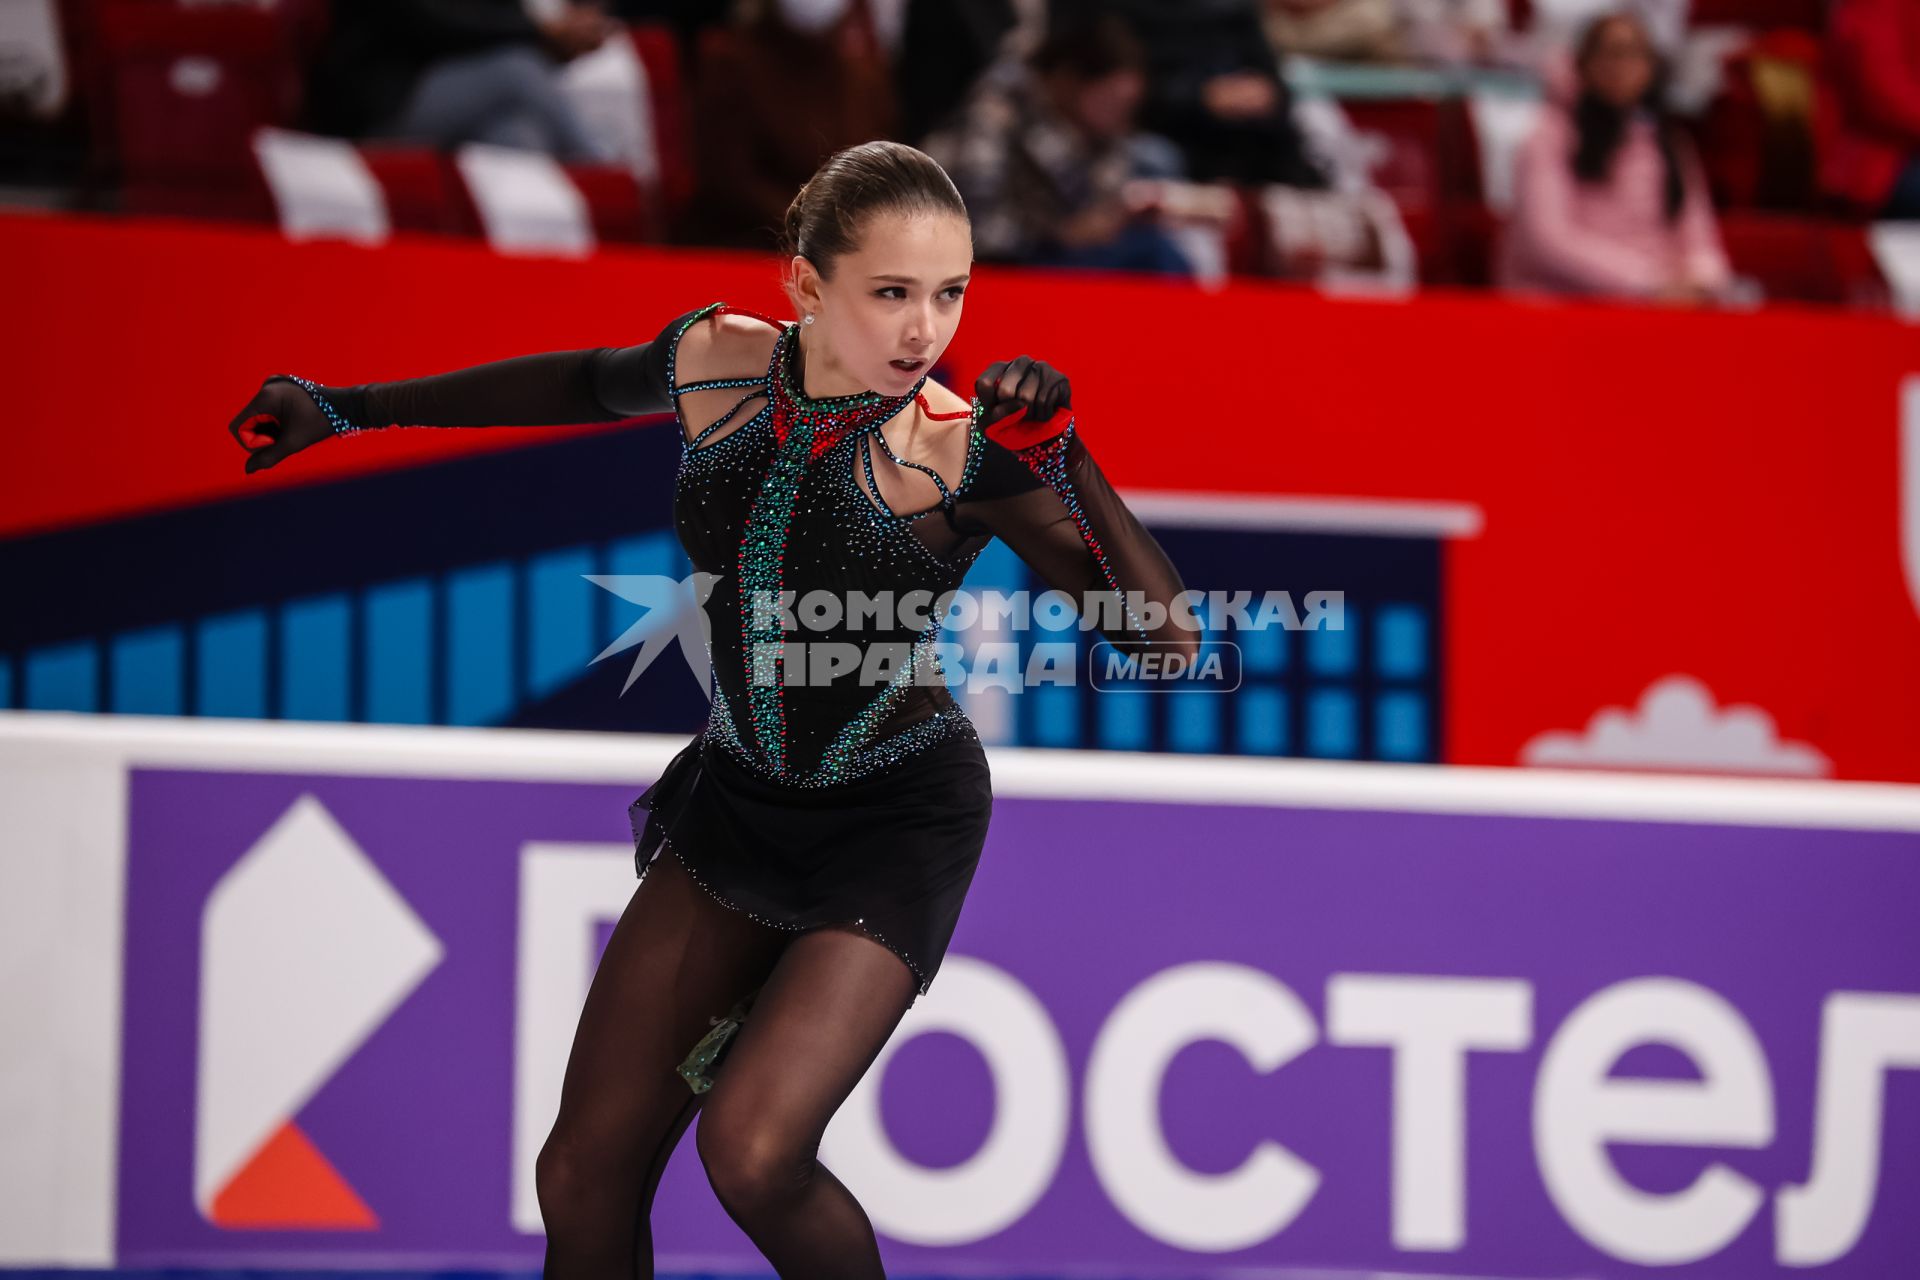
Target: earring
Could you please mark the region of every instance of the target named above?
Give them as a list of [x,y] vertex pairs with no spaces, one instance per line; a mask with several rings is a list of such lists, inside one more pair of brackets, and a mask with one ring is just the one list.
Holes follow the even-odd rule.
[[810,313],[803,317],[803,323],[809,325],[813,324],[816,318]]

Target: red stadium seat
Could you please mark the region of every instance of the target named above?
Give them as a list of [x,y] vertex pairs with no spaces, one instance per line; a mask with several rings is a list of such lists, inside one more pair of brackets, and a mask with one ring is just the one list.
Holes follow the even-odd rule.
[[1470,287],[1490,287],[1494,282],[1494,260],[1503,221],[1481,201],[1462,198],[1448,201],[1447,224],[1451,233],[1449,270],[1451,274],[1447,282]]
[[225,176],[217,180],[202,178],[174,181],[159,179],[134,179],[121,187],[121,208],[131,214],[225,221],[272,223],[277,219],[272,196],[257,174]]
[[661,214],[667,225],[674,225],[692,198],[695,182],[686,104],[689,91],[676,37],[672,29],[662,24],[633,24],[628,32],[647,75],[661,178]]
[[659,240],[663,229],[657,205],[640,186],[628,170],[616,165],[567,165],[564,170],[587,202],[596,239],[602,242],[642,242]]
[[1816,218],[1736,212],[1721,217],[1721,235],[1736,272],[1757,279],[1769,300],[1808,302],[1878,308],[1888,304],[1888,291],[1863,228],[1852,224]]
[[119,0],[102,9],[102,64],[107,115],[99,122],[109,136],[128,186],[242,185],[253,169],[249,138],[258,125],[291,123],[299,107],[303,76],[292,27],[272,12],[248,7],[180,7],[140,0]]
[[389,220],[394,230],[470,236],[479,234],[472,209],[465,198],[447,157],[431,148],[402,143],[360,143],[356,148],[385,195]]
[[[480,234],[476,215],[450,157],[430,147],[399,141],[350,143],[336,138],[313,139],[327,148],[350,149],[373,181],[384,222],[391,232],[467,236]],[[270,145],[263,138],[256,149],[256,186],[271,193],[270,215],[291,235],[303,237],[318,234],[358,235],[362,225],[350,211],[356,207],[350,197],[341,205],[342,191],[328,188],[325,169],[302,180],[298,150],[289,151],[285,140],[271,146],[278,156],[271,161],[265,149]],[[329,232],[315,229],[316,209],[332,206],[332,218],[321,217]],[[274,172],[285,188],[274,192]],[[306,199],[318,199],[320,206],[304,206]],[[209,216],[237,216],[230,210]],[[290,132],[288,140],[306,136]]]
[[1340,105],[1356,129],[1385,143],[1385,155],[1372,171],[1373,182],[1392,198],[1419,256],[1422,278],[1431,283],[1453,283],[1459,280],[1454,192],[1478,189],[1470,131],[1464,106],[1459,99],[1344,100]]
[[1721,235],[1736,272],[1758,280],[1768,299],[1834,303],[1842,298],[1842,281],[1826,240],[1818,225],[1805,218],[1730,211],[1721,217]]
[[99,109],[94,100],[100,94],[100,65],[102,53],[96,0],[58,0],[57,12],[61,30],[60,35],[73,98],[90,116]]
[[[112,25],[125,30],[127,22],[137,23],[136,40],[155,23],[166,24],[170,13],[189,11],[205,12],[218,6],[186,4],[183,0],[54,0],[71,82],[76,97],[92,112],[110,105],[109,86],[104,84],[107,30]],[[227,6],[279,27],[302,63],[317,52],[330,25],[330,0],[276,0],[264,6],[254,4]],[[130,8],[148,11],[130,20],[116,11]]]
[[1258,275],[1265,269],[1266,252],[1266,236],[1262,223],[1262,216],[1255,189],[1243,186],[1234,189],[1238,208],[1237,215],[1227,227],[1224,246],[1227,270],[1232,275]]
[[1840,282],[1841,302],[1850,307],[1884,309],[1892,304],[1891,291],[1870,243],[1867,228],[1851,222],[1828,221],[1821,224],[1828,250]]
[[1726,62],[1724,84],[1701,122],[1699,148],[1715,199],[1723,207],[1812,212],[1818,205],[1811,120],[1806,115],[1769,107],[1758,89],[1763,80],[1775,86],[1775,95],[1789,103],[1797,96],[1782,90],[1796,84],[1811,102],[1821,74],[1822,45],[1815,37],[1798,30],[1778,30],[1754,39]]
[[[663,228],[662,213],[657,196],[643,188],[628,169],[620,165],[592,164],[561,164],[560,173],[577,190],[585,206],[587,225],[596,243],[638,243],[659,241]],[[456,232],[486,237],[487,224],[473,190],[463,176],[456,156],[443,157]],[[376,174],[386,183],[386,174],[376,165]]]
[[1692,0],[1687,17],[1691,26],[1737,26],[1760,30],[1787,28],[1818,32],[1824,27],[1824,0]]

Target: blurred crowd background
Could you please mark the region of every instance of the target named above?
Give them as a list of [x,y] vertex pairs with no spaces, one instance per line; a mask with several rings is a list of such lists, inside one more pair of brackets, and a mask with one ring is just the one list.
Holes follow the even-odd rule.
[[625,241],[769,249],[795,189],[837,147],[880,136],[920,145],[945,163],[972,208],[980,260],[1171,273],[1209,281],[1246,274],[1388,290],[1444,285],[1613,296],[1692,306],[1747,306],[1772,299],[1880,308],[1906,303],[1917,249],[1903,220],[1920,218],[1920,5],[1910,0],[1206,0],[420,0],[0,0],[0,199],[10,204],[275,222],[294,235],[487,235],[505,249]]

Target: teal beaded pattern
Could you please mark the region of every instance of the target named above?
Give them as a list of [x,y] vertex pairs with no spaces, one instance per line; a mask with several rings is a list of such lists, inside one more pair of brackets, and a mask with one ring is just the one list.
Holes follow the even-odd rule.
[[[698,390],[739,388],[746,392],[727,413],[689,438],[683,429],[682,477],[723,448],[702,443],[756,397],[765,396],[768,404],[720,442],[772,425],[774,455],[757,496],[741,546],[742,657],[747,667],[751,735],[744,731],[731,699],[715,683],[707,738],[756,774],[794,787],[827,787],[856,779],[945,741],[978,737],[974,726],[956,704],[876,742],[870,736],[920,672],[939,667],[931,646],[940,624],[932,617],[887,686],[828,745],[817,768],[805,772],[788,767],[785,751],[781,668],[776,664],[754,669],[753,646],[757,640],[776,653],[783,634],[775,623],[756,632],[750,621],[755,590],[779,591],[783,580],[785,532],[802,479],[816,460],[823,458],[845,479],[843,493],[856,497],[877,523],[942,570],[964,572],[967,561],[945,562],[910,531],[911,522],[952,506],[980,467],[986,441],[978,426],[984,407],[978,400],[971,404],[967,455],[960,480],[950,490],[935,471],[894,454],[879,427],[920,396],[925,377],[903,396],[887,397],[871,391],[817,400],[807,397],[793,380],[791,363],[798,327],[742,310],[781,329],[763,377],[714,379],[674,384],[679,339],[691,324],[727,306],[717,302],[693,314],[674,332],[668,355],[669,384],[675,397]],[[939,505],[900,516],[860,494],[850,459],[841,457],[840,444],[858,447],[864,438],[875,439],[895,462],[927,472],[943,496]],[[863,449],[868,484],[873,485],[871,453]]]
[[[977,729],[958,704],[948,704],[933,714],[877,741],[854,744],[844,752],[844,763],[830,771],[824,768],[804,773],[792,770],[777,780],[790,787],[819,788],[840,785],[872,774],[935,746],[962,740],[979,741]],[[744,767],[761,776],[768,777],[760,759],[741,742],[729,700],[718,689],[711,708],[705,737]]]
[[855,776],[862,776],[947,742],[964,740],[979,741],[977,728],[957,703],[949,703],[933,714],[876,743],[863,747],[853,755],[849,773]]
[[692,386],[682,388],[676,381],[677,356],[680,343],[686,332],[695,324],[725,307],[725,302],[717,301],[688,315],[670,337],[667,356],[666,375],[667,386],[675,398],[685,390],[692,390]]
[[873,733],[922,671],[930,668],[937,674],[942,674],[933,647],[940,623],[937,616],[930,616],[928,622],[887,684],[861,711],[839,730],[823,753],[818,773],[833,782],[848,776],[854,754]]
[[852,432],[865,430],[891,419],[919,396],[927,375],[922,375],[909,393],[893,397],[870,391],[813,400],[793,383],[789,352],[798,340],[797,326],[788,325],[776,341],[769,384],[775,452],[747,520],[740,553],[740,600],[743,654],[747,667],[750,730],[769,772],[782,779],[787,775],[783,661],[780,651],[785,638],[777,617],[762,618],[756,626],[754,601],[778,598],[783,584],[788,529],[804,475],[813,459]]
[[[689,315],[669,338],[666,380],[675,404],[676,417],[681,421],[683,465],[690,455],[707,453],[706,440],[730,421],[746,403],[763,394],[774,370],[771,361],[766,375],[760,377],[707,379],[683,384],[676,382],[677,356],[681,339],[693,325],[718,311],[726,309],[724,301],[713,303]],[[679,409],[679,398],[694,391],[743,388],[747,392],[724,414],[689,438],[686,432],[684,415]],[[745,433],[745,429],[766,416],[762,411],[726,438]]]
[[328,419],[334,435],[341,436],[358,434],[367,429],[351,423],[325,396],[318,385],[310,380],[291,374],[272,375],[293,382],[303,388],[314,403]]
[[[725,378],[709,379],[676,386],[671,381],[679,336],[676,332],[673,348],[669,352],[669,383],[677,406],[679,396],[696,391],[740,388],[746,391],[724,414],[689,438],[682,432],[682,467],[697,454],[703,461],[709,450],[708,439],[733,419],[745,405],[754,399],[768,395],[767,389],[774,374],[774,363],[780,356],[777,342],[766,373],[756,378]],[[722,441],[746,434],[748,428],[769,419],[772,404],[770,398],[764,407]],[[713,311],[711,307],[701,314]]]
[[939,503],[918,512],[896,513],[875,498],[879,493],[874,471],[871,447],[863,441],[858,450],[868,489],[861,490],[850,469],[846,473],[846,493],[859,500],[859,506],[868,512],[873,523],[891,533],[895,533],[927,562],[941,570],[965,570],[973,556],[951,562],[944,559],[910,530],[910,523],[952,508],[968,487],[979,468],[984,454],[985,437],[977,427],[984,409],[984,402],[975,400],[970,407],[966,454],[961,477],[950,490],[934,470],[894,454],[881,431],[872,431],[870,436],[895,463],[927,472],[942,495]]

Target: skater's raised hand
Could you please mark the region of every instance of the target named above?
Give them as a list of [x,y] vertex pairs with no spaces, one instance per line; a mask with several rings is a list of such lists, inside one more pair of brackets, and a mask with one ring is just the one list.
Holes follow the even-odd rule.
[[1055,436],[1066,426],[1067,417],[1046,427],[1057,411],[1070,407],[1071,386],[1065,375],[1046,363],[1022,354],[1011,361],[999,361],[989,366],[976,381],[975,394],[984,406],[982,424],[993,438],[1016,448]]
[[251,400],[233,417],[228,431],[248,453],[244,470],[249,474],[274,466],[288,456],[335,434],[333,424],[301,386],[280,374],[266,379]]

